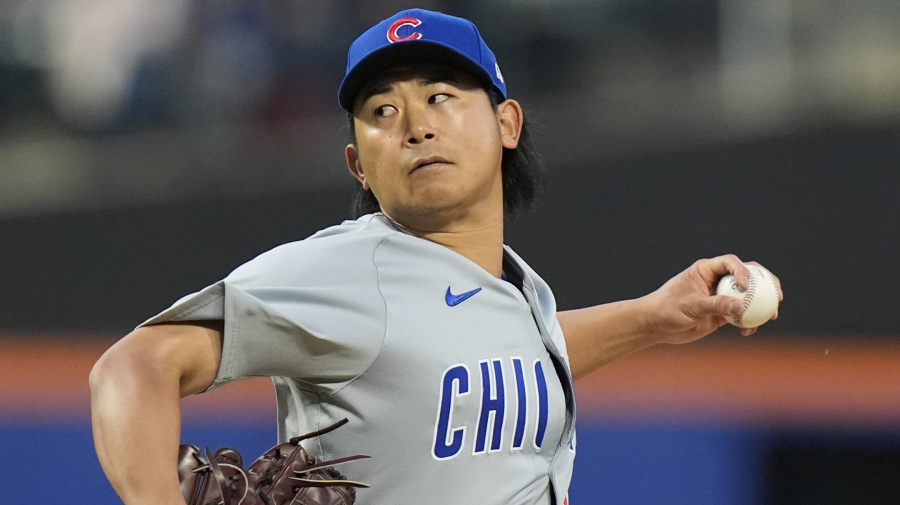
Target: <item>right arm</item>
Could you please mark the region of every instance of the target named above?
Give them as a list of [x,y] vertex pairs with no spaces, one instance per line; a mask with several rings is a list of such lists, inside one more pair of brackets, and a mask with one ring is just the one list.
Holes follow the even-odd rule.
[[176,469],[180,441],[181,415],[180,398],[204,391],[215,381],[222,352],[222,321],[198,321],[187,324],[164,324],[140,327],[108,349],[93,367],[90,377],[92,424],[96,450],[102,467],[115,490],[127,505],[184,505]]

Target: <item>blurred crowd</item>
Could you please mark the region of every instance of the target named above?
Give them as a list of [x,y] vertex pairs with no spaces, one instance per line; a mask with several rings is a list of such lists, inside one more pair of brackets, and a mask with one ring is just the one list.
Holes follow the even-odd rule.
[[[314,146],[321,141],[297,129],[320,130],[340,115],[335,96],[350,41],[367,27],[411,3],[394,0],[363,2],[347,0],[6,0],[0,3],[0,197],[0,211],[39,201],[53,184],[38,187],[34,175],[44,169],[47,182],[66,175],[85,186],[81,202],[98,193],[84,181],[109,180],[107,173],[136,157],[133,145],[149,146],[164,159],[189,159],[193,154],[177,141],[185,130],[222,130],[249,125],[257,133],[290,132],[283,143],[293,144],[302,136]],[[474,19],[499,57],[513,97],[543,104],[572,124],[594,129],[618,146],[624,142],[608,133],[645,136],[647,130],[725,132],[777,130],[778,126],[831,121],[896,121],[900,116],[900,1],[884,0],[420,0],[415,5]],[[168,139],[138,137],[132,145],[97,143],[95,139],[173,131]],[[251,147],[244,154],[223,156],[237,160],[258,157]],[[136,165],[130,178],[139,178],[147,167]],[[296,156],[276,151],[270,158]],[[76,194],[58,187],[57,194]]]
[[[359,2],[347,0],[205,0],[7,0],[0,5],[0,120],[6,128],[44,115],[83,132],[107,132],[133,127],[228,120],[282,121],[335,112],[334,91],[341,75],[349,42],[366,27],[408,4],[400,1]],[[620,83],[706,78],[716,74],[727,89],[747,100],[781,102],[766,97],[775,92],[792,101],[799,97],[790,90],[814,80],[821,95],[852,95],[858,106],[899,108],[900,4],[892,0],[752,0],[576,0],[476,1],[424,0],[415,5],[475,18],[513,78],[514,93],[555,92]]]
[[243,119],[276,120],[320,113],[332,103],[322,99],[335,88],[347,42],[369,19],[362,3],[346,1],[276,1],[258,2],[237,0],[211,1],[167,0],[152,3],[141,0],[23,0],[4,3],[1,75],[5,105],[0,115],[8,122],[49,111],[65,125],[84,131],[107,132],[130,127]]

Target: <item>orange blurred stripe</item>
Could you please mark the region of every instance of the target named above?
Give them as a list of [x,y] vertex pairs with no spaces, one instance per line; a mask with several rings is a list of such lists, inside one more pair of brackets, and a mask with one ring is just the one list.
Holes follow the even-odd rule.
[[580,412],[590,419],[643,419],[651,422],[654,418],[722,421],[727,420],[784,424],[873,425],[900,426],[900,337],[895,342],[814,338],[787,342],[771,337],[756,339],[745,339],[726,344],[657,347],[626,358],[603,369],[580,381],[577,386]]
[[[19,337],[0,339],[0,420],[4,419],[17,421],[87,419],[90,413],[89,372],[97,360],[116,339],[56,339]],[[240,421],[263,419],[272,422],[275,410],[274,393],[270,378],[261,378],[236,382],[202,395],[196,395],[185,399],[183,410],[186,418],[207,418],[214,416],[218,419]]]
[[[731,422],[794,424],[854,425],[900,427],[900,336],[894,341],[815,338],[783,340],[767,337],[702,342],[685,346],[661,346],[632,355],[577,382],[579,414],[581,420],[612,422]],[[0,339],[0,418],[52,419],[85,418],[89,415],[88,375],[94,363],[113,340]],[[212,392],[185,399],[185,417],[272,421],[275,410],[273,389],[269,378],[235,382]]]
[[6,417],[24,414],[48,416],[70,413],[85,413],[88,409],[88,375],[93,364],[111,342],[94,340],[83,341],[74,339],[58,340],[25,337],[0,340],[0,416]]

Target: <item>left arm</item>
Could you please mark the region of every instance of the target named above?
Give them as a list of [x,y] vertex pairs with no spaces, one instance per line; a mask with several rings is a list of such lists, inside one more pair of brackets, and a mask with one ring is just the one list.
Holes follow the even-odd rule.
[[[725,316],[738,315],[744,310],[738,299],[728,296],[715,295],[716,285],[722,276],[731,273],[745,290],[749,284],[749,270],[734,254],[709,259],[699,260],[686,270],[671,279],[656,291],[638,299],[616,302],[582,309],[559,312],[557,317],[564,334],[572,372],[575,380],[599,368],[631,353],[658,343],[688,343],[706,336],[726,323]],[[754,333],[756,329],[744,329],[741,334],[748,335]]]

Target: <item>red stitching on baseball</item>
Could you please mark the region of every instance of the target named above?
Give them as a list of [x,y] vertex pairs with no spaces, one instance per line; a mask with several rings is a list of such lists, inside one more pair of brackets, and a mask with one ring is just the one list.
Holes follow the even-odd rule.
[[[748,288],[745,292],[743,298],[743,303],[744,311],[745,313],[755,296],[756,279],[751,270],[749,278],[749,284]],[[737,326],[743,327],[742,318],[743,320],[743,314],[735,316],[735,321]]]

